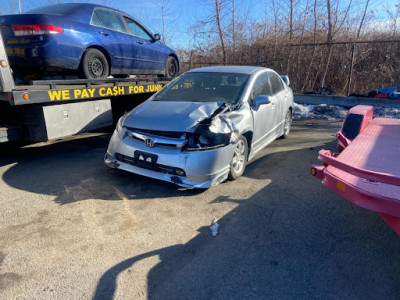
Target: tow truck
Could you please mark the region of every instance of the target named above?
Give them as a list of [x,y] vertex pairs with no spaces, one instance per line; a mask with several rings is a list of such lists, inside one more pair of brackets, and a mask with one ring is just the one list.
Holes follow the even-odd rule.
[[323,165],[312,165],[311,174],[322,180],[323,185],[353,203],[361,207],[378,213],[395,232],[400,236],[400,119],[380,118],[373,118],[373,106],[359,105],[350,109],[340,130],[336,135],[338,142],[338,153],[332,153],[328,150],[320,149],[318,158],[322,161]]
[[172,79],[169,78],[134,78],[120,79],[108,78],[104,80],[69,79],[51,80],[40,80],[32,81],[28,84],[15,84],[2,37],[0,33],[0,143],[12,141],[40,142],[57,139],[80,133],[94,130],[112,125],[114,121],[126,111],[131,109],[145,100],[160,89]]

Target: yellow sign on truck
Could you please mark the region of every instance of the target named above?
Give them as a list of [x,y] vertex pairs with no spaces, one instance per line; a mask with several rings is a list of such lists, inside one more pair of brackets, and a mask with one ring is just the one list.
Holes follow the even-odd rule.
[[49,90],[47,91],[49,100],[52,101],[85,100],[88,99],[92,99],[110,97],[129,95],[147,93],[152,93],[156,92],[161,89],[163,85],[159,83],[155,84],[144,84],[124,86],[115,86],[103,87],[105,86],[98,87],[70,89]]

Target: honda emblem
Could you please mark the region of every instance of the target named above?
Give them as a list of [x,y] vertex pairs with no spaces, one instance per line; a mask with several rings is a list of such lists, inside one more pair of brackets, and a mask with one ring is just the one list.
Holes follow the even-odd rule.
[[151,148],[154,147],[154,143],[155,144],[153,139],[149,138],[146,138],[145,140],[145,144],[146,146]]

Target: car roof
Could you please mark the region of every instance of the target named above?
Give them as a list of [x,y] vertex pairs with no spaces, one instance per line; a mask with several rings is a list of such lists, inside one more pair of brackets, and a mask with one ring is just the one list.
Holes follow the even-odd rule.
[[210,67],[204,67],[191,70],[188,72],[198,72],[223,73],[233,73],[246,74],[250,75],[260,70],[271,70],[266,68],[257,66],[212,66]]
[[108,9],[119,12],[120,13],[125,14],[127,14],[117,9],[102,5],[98,4],[90,3],[58,3],[60,4],[55,4],[47,5],[35,8],[27,11],[25,14],[31,14],[33,13],[38,14],[43,13],[43,8],[46,14],[46,10],[50,10],[53,8],[61,8],[65,7],[66,9],[70,8],[70,11],[66,11],[66,13],[69,13],[75,11],[76,9],[95,8],[103,8]]

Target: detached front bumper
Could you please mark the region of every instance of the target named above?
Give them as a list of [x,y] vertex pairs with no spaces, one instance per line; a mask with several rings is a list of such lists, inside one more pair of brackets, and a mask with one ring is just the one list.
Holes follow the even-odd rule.
[[[128,136],[122,139],[114,132],[109,144],[109,146],[104,158],[105,163],[110,167],[153,178],[173,183],[183,187],[198,188],[207,188],[219,184],[227,179],[230,167],[230,162],[235,150],[235,145],[231,144],[221,148],[198,151],[184,151],[180,148],[176,148],[157,146],[153,148],[148,147],[141,141],[133,139]],[[156,162],[151,162],[152,158],[156,157]],[[140,156],[141,161],[137,162]]]

